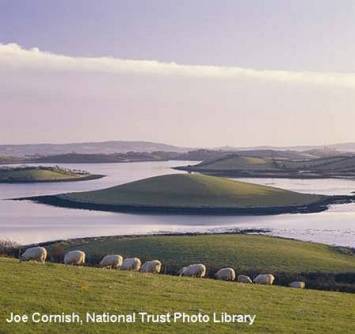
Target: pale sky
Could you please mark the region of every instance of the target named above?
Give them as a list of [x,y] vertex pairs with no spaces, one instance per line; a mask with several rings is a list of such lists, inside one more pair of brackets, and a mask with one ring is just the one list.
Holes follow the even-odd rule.
[[0,144],[49,142],[56,143],[113,140],[145,140],[192,147],[238,146],[326,144],[355,141],[355,43],[355,1],[257,1],[75,1],[0,1]]

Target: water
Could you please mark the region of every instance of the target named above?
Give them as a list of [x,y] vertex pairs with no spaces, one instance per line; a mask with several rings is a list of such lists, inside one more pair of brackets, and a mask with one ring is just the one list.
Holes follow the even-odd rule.
[[[230,216],[226,217],[206,216],[153,215],[110,213],[53,207],[28,201],[10,201],[5,199],[75,191],[83,191],[103,188],[153,176],[178,172],[170,168],[174,166],[194,163],[187,161],[173,162],[151,162],[112,164],[61,164],[62,167],[87,170],[93,173],[104,174],[108,176],[97,180],[77,182],[26,184],[0,184],[0,239],[7,239],[14,240],[20,243],[32,243],[44,241],[80,237],[127,234],[139,234],[165,232],[192,232],[223,231],[237,228],[242,229],[251,228],[271,230],[270,234],[275,235],[332,244],[355,247],[355,204],[334,205],[327,211],[321,213],[307,214],[286,214],[274,216]],[[325,194],[349,194],[355,190],[355,181],[349,180],[324,179],[318,180],[261,179],[242,179],[248,181],[303,192]]]

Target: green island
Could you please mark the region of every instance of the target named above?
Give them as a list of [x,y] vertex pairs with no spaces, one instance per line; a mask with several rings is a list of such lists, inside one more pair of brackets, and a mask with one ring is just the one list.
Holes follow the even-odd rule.
[[355,157],[352,155],[338,155],[326,157],[307,159],[293,159],[285,157],[281,158],[276,155],[276,152],[272,152],[276,156],[246,156],[239,153],[230,154],[214,159],[205,160],[195,165],[181,166],[175,167],[175,169],[193,172],[198,172],[210,175],[233,177],[264,177],[287,178],[348,178],[355,179]]
[[258,214],[272,214],[310,212],[317,212],[325,210],[330,203],[353,200],[353,196],[325,196],[313,194],[306,194],[265,186],[218,177],[199,174],[173,174],[149,178],[101,190],[25,198],[42,203],[58,206],[95,210],[126,212],[192,214],[247,214],[251,215]]
[[[33,262],[21,263],[17,259],[0,257],[0,280],[2,287],[0,294],[0,318],[4,319],[9,316],[9,310],[30,315],[33,311],[48,314],[56,314],[78,312],[84,320],[86,312],[129,314],[133,312],[144,312],[159,314],[178,312],[211,314],[225,312],[232,314],[256,314],[254,325],[232,323],[170,323],[162,324],[137,322],[132,323],[36,324],[32,323],[8,324],[4,321],[0,321],[0,333],[16,329],[16,333],[61,333],[68,330],[72,333],[152,333],[216,333],[220,334],[238,331],[245,333],[350,333],[353,328],[353,317],[355,310],[354,295],[346,292],[322,291],[313,290],[311,276],[302,276],[301,272],[315,273],[320,276],[320,285],[330,272],[341,277],[355,274],[355,256],[347,249],[338,249],[325,245],[257,235],[220,235],[114,237],[91,238],[54,242],[45,244],[51,259],[62,256],[67,250],[80,249],[87,253],[87,267],[66,266],[51,262],[43,264]],[[181,266],[195,262],[206,264],[209,278],[197,279],[161,274],[147,274],[104,269],[93,267],[104,254],[120,254],[125,257],[139,256],[143,261],[157,258],[163,262],[163,272],[168,274]],[[268,286],[211,280],[214,271],[227,265],[233,266],[238,274],[254,272],[275,273],[276,285]],[[290,275],[283,277],[285,285],[295,278],[306,280],[306,289],[292,289],[281,285],[282,272]]]
[[52,167],[42,166],[22,166],[20,167],[4,167],[0,168],[0,183],[24,183],[47,182],[53,182],[76,181],[90,180],[97,179],[103,177],[103,175],[97,175],[91,174],[85,171],[67,169],[56,166]]

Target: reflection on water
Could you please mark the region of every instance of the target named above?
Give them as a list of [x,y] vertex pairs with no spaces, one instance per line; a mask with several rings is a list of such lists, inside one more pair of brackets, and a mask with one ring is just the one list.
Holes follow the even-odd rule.
[[[10,201],[4,199],[74,191],[83,191],[103,188],[161,174],[176,173],[170,166],[192,163],[184,161],[176,162],[154,162],[111,164],[60,164],[64,167],[84,169],[94,173],[104,174],[108,176],[97,180],[78,182],[28,184],[0,184],[0,239],[6,238],[24,243],[28,243],[66,238],[103,235],[138,234],[162,232],[209,231],[220,231],[236,228],[256,228],[271,229],[271,234],[275,235],[355,247],[355,204],[338,205],[332,206],[327,212],[308,214],[289,214],[274,216],[232,216],[226,217],[202,216],[153,215],[110,213],[52,207],[27,201]],[[260,179],[243,179],[243,180],[302,192],[326,194],[349,194],[355,190],[355,181],[330,179],[314,180]]]

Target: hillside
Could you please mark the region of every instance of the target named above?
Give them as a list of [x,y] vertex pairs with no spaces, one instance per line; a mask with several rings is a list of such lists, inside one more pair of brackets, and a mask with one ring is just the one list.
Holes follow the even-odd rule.
[[93,262],[108,253],[117,253],[126,256],[138,256],[145,260],[152,258],[158,258],[162,260],[168,272],[175,272],[187,264],[197,262],[202,262],[206,264],[211,273],[216,272],[219,268],[229,266],[236,268],[240,272],[287,272],[291,273],[304,272],[355,272],[355,256],[343,253],[328,245],[257,235],[229,234],[208,234],[206,235],[150,236],[132,237],[102,237],[77,239],[50,244],[50,255],[54,249],[61,249],[65,251],[75,249],[80,249],[85,251]]
[[[354,298],[352,294],[294,289],[270,286],[257,286],[203,279],[193,279],[168,276],[104,270],[95,268],[82,268],[53,264],[20,263],[16,260],[0,257],[0,280],[2,287],[0,294],[0,303],[4,306],[0,310],[0,332],[5,333],[29,334],[62,333],[130,333],[214,333],[221,334],[234,332],[238,329],[244,333],[349,333],[353,330]],[[84,321],[86,312],[125,314],[142,311],[155,314],[165,314],[169,312],[185,312],[189,314],[208,314],[226,312],[232,314],[256,314],[254,325],[231,323],[184,323],[180,322],[160,324],[135,322],[137,323],[73,323],[69,324],[44,323],[36,324],[32,323],[8,324],[3,320],[9,316],[10,310],[31,315],[32,311],[44,314],[70,314],[76,311]]]
[[193,171],[218,176],[243,177],[267,177],[306,178],[330,178],[332,177],[355,178],[355,156],[351,155],[340,155],[328,156],[320,158],[306,159],[299,159],[297,160],[284,158],[268,157],[246,156],[238,154],[232,154],[213,160],[207,160],[193,166],[185,166],[175,167],[179,170]]
[[247,170],[251,170],[260,169],[265,170],[265,169],[269,170],[278,169],[274,162],[269,158],[265,158],[249,156],[242,156],[238,154],[232,154],[232,155],[211,161],[203,162],[199,163],[194,167],[206,170],[232,170],[236,169]]
[[55,167],[45,167],[41,166],[33,167],[16,167],[12,168],[6,167],[0,168],[0,183],[22,183],[45,182],[72,181],[76,181],[96,179],[102,177],[102,175],[93,175],[89,173],[82,171],[77,171]]
[[52,196],[46,196],[31,198],[37,201],[55,205],[111,211],[127,210],[131,211],[148,210],[162,212],[197,213],[246,213],[253,214],[257,212],[265,213],[284,212],[298,211],[302,209],[306,210],[309,205],[317,209],[329,198],[325,196],[298,193],[281,189],[216,177],[197,174],[173,174],[154,177],[117,186],[106,189],[94,191],[63,194]]

